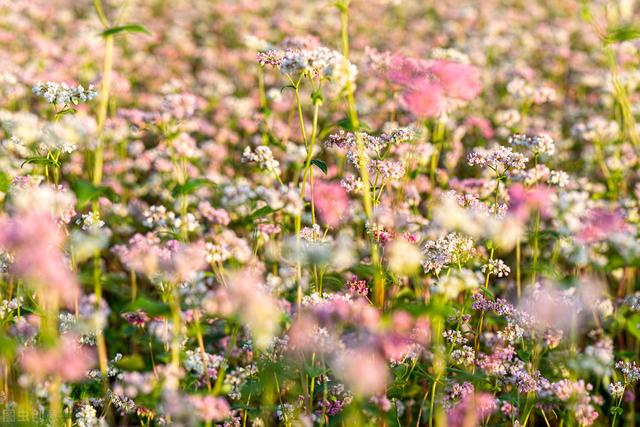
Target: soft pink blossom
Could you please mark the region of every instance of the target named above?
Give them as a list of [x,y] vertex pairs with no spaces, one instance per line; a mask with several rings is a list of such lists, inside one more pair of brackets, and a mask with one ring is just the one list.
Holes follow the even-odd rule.
[[345,217],[349,204],[349,200],[345,189],[338,183],[331,183],[318,180],[313,184],[313,196],[315,207],[321,221],[326,225],[333,228],[339,225]]

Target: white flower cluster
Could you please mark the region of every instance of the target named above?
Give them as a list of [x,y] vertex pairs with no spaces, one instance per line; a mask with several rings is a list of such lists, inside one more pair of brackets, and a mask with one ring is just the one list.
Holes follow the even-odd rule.
[[273,173],[280,176],[280,163],[274,157],[270,148],[266,146],[257,146],[254,151],[250,147],[246,147],[241,158],[243,163],[256,163],[262,169]]
[[504,277],[508,276],[511,270],[502,260],[498,259],[493,259],[488,261],[488,263],[482,266],[482,272],[485,273],[496,275],[498,277]]
[[84,214],[76,220],[76,224],[81,225],[81,228],[85,231],[89,231],[94,232],[101,228],[106,224],[101,220],[98,212],[91,211],[90,213]]
[[470,166],[477,165],[487,167],[496,171],[501,168],[505,170],[505,171],[510,169],[517,170],[524,169],[525,165],[528,160],[525,156],[519,153],[515,152],[509,147],[501,146],[496,149],[490,150],[476,149],[469,154],[467,159]]
[[572,127],[571,132],[572,136],[577,139],[586,142],[607,142],[615,140],[619,134],[619,126],[617,122],[600,117],[592,117],[586,122],[576,124]]
[[54,152],[58,151],[62,153],[71,153],[77,149],[77,146],[69,140],[65,127],[58,122],[53,123],[46,123],[43,128],[41,134],[41,139],[38,145],[38,149],[41,153]]
[[473,239],[457,233],[450,233],[445,236],[439,238],[435,240],[430,240],[426,242],[423,249],[424,257],[423,265],[425,272],[433,272],[438,275],[442,269],[454,265],[465,263],[475,252],[475,248]]
[[552,138],[546,134],[536,135],[514,134],[509,139],[509,143],[513,146],[520,146],[528,149],[535,154],[540,155],[546,154],[551,155],[555,153],[555,144]]
[[507,91],[516,98],[521,99],[528,100],[537,105],[556,101],[558,97],[557,92],[553,88],[545,86],[533,86],[528,82],[521,78],[517,77],[509,82],[507,85]]
[[50,104],[67,106],[72,105],[77,105],[80,103],[89,101],[93,99],[98,95],[93,89],[92,84],[86,89],[81,85],[74,87],[72,87],[65,83],[60,83],[49,81],[46,82],[38,82],[33,86],[32,91],[35,94],[42,97]]

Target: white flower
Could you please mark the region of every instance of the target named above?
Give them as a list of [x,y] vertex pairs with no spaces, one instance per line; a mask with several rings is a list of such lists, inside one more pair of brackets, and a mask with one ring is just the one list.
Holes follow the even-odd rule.
[[81,228],[86,231],[95,231],[101,228],[106,224],[101,220],[98,212],[91,211],[90,213],[84,214],[80,218],[76,220],[76,224],[81,225]]
[[77,105],[80,103],[89,101],[96,97],[98,93],[93,90],[93,86],[91,84],[86,90],[81,84],[75,87],[71,87],[65,83],[58,83],[56,82],[48,81],[44,83],[38,82],[33,86],[32,91],[35,94],[44,98],[49,104],[66,106]]

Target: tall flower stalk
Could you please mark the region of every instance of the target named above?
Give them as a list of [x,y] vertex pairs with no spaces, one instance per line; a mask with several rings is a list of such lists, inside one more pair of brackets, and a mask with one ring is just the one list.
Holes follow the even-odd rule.
[[[369,185],[370,179],[364,143],[359,132],[360,128],[360,123],[355,103],[354,93],[354,89],[350,80],[347,80],[345,88],[350,126],[355,132],[355,138],[359,161],[359,167],[360,177],[365,186],[362,192],[363,206],[366,218],[369,223],[373,223],[373,203]],[[377,243],[371,240],[371,263],[374,269],[373,292],[373,298],[374,304],[379,307],[384,307],[385,293],[385,283],[382,271],[382,267]],[[348,60],[350,55],[348,26],[349,22],[349,9],[351,0],[339,0],[334,3],[340,13],[341,23],[341,36],[342,54]]]

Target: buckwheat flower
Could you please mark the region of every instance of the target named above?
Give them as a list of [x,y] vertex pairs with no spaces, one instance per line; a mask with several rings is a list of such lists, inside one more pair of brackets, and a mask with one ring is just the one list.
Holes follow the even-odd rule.
[[77,149],[76,145],[69,141],[63,124],[59,122],[48,123],[43,126],[41,133],[40,141],[38,144],[38,151],[44,154],[51,152],[71,153]]
[[405,168],[402,162],[395,161],[379,160],[371,160],[369,163],[370,174],[371,173],[373,177],[378,176],[384,181],[398,181],[404,176],[405,172]]
[[340,181],[341,186],[349,193],[359,192],[363,189],[363,184],[361,178],[353,175],[348,175]]
[[543,339],[544,343],[549,349],[553,349],[557,347],[562,339],[563,335],[563,331],[551,328],[547,328],[544,332]]
[[75,424],[79,427],[98,427],[107,426],[105,418],[98,418],[96,409],[88,403],[83,403],[80,407],[75,414]]
[[555,170],[551,170],[546,180],[547,184],[558,187],[563,188],[567,186],[569,182],[569,176],[566,172],[562,171]]
[[282,62],[286,52],[276,49],[271,49],[261,52],[257,53],[257,59],[260,65],[264,66],[268,65],[275,68],[279,68]]
[[389,145],[394,146],[398,146],[413,141],[417,138],[418,133],[415,128],[409,127],[405,127],[401,128],[396,128],[389,132],[380,136]]
[[166,227],[167,225],[168,215],[166,207],[161,205],[158,206],[154,205],[151,206],[143,212],[143,225],[149,228],[160,227]]
[[130,414],[136,411],[136,405],[134,401],[127,396],[121,395],[115,393],[108,389],[107,394],[110,402],[121,416],[123,416],[126,414]]
[[447,425],[454,427],[464,427],[470,425],[476,425],[487,418],[497,410],[497,402],[494,396],[488,393],[475,393],[475,392],[464,396],[460,402],[447,411]]
[[426,272],[432,272],[439,274],[442,269],[452,265],[463,264],[475,254],[475,249],[473,239],[461,235],[457,233],[450,233],[435,240],[431,240],[426,242],[423,249],[424,259],[422,264]]
[[336,133],[331,134],[323,143],[325,148],[338,148],[344,150],[352,150],[356,148],[356,142],[355,135],[350,132],[346,132],[341,129]]
[[38,82],[33,86],[32,91],[34,94],[42,97],[50,104],[58,106],[64,106],[77,105],[91,100],[97,96],[97,92],[94,91],[91,84],[87,90],[81,85],[72,87],[65,83],[60,83],[49,81],[45,82]]
[[197,146],[197,142],[192,136],[185,132],[181,132],[171,142],[175,155],[179,157],[192,158],[197,158],[202,156],[202,152]]
[[535,90],[529,83],[520,77],[516,77],[509,82],[506,87],[508,93],[516,98],[523,99],[528,99],[532,98]]
[[498,259],[493,259],[488,261],[488,263],[482,266],[482,272],[490,275],[494,275],[498,277],[504,277],[508,276],[511,270],[502,260]]
[[229,405],[225,399],[221,397],[211,396],[194,396],[189,396],[189,402],[195,409],[199,418],[205,421],[211,422],[212,421],[221,421],[227,418],[231,415],[231,410]]
[[121,315],[124,320],[133,325],[139,328],[143,328],[149,322],[150,318],[143,310],[138,310],[134,312],[126,312]]
[[365,48],[365,54],[367,65],[377,73],[383,73],[387,72],[391,67],[393,63],[393,54],[388,51],[378,51],[377,49],[367,46]]
[[595,408],[591,405],[587,403],[580,402],[574,406],[574,415],[577,421],[580,425],[587,426],[591,426],[596,420],[599,416],[599,414]]
[[335,86],[338,91],[342,90],[348,81],[354,84],[357,73],[357,68],[346,59],[343,55],[336,51],[325,47],[320,46],[313,48],[296,48],[285,51],[280,62],[279,66],[281,74],[286,75],[295,75],[300,74],[323,79],[327,79]]
[[620,370],[624,376],[626,383],[634,383],[640,381],[640,368],[635,361],[627,362],[629,361],[618,361],[615,365],[616,369]]
[[275,236],[281,233],[282,229],[278,224],[266,223],[261,223],[256,225],[256,232],[260,238],[266,241],[270,240],[272,236]]
[[367,233],[371,235],[378,242],[383,245],[384,245],[392,241],[393,237],[392,233],[386,230],[384,225],[373,223],[368,222],[364,225],[366,226]]
[[555,102],[558,98],[557,91],[553,88],[547,86],[535,87],[532,94],[532,100],[533,104],[540,105],[546,103],[550,103]]
[[498,146],[498,148],[490,150],[476,149],[470,153],[467,158],[468,164],[472,166],[476,165],[489,168],[496,171],[501,170],[505,171],[510,170],[519,170],[524,169],[528,160],[524,155],[515,152],[509,147]]
[[60,249],[64,241],[64,236],[61,230],[48,213],[34,210],[28,212],[19,213],[12,217],[0,216],[0,248],[10,252],[15,259],[9,267],[9,271],[22,279],[45,298],[59,300],[67,304],[72,303],[79,294],[80,290],[75,276],[68,267],[68,263]]
[[550,188],[543,186],[528,188],[521,184],[515,184],[510,186],[508,191],[509,197],[509,214],[521,221],[527,220],[531,213],[537,210],[544,216],[548,216],[551,208],[551,196],[553,193]]
[[171,223],[175,229],[180,229],[184,226],[187,232],[192,232],[197,230],[200,225],[197,219],[193,213],[188,213],[184,216],[176,217],[171,218]]
[[90,213],[84,214],[76,220],[76,224],[81,226],[82,230],[86,231],[95,232],[99,230],[100,228],[104,227],[105,223],[100,218],[100,213],[92,211]]
[[173,283],[189,282],[195,279],[198,271],[205,266],[206,251],[204,242],[200,241],[191,243],[182,243],[175,240],[169,240],[161,250],[159,260],[159,269],[164,280],[167,280]]
[[599,142],[606,143],[615,140],[619,134],[619,126],[617,122],[613,120],[609,120],[602,117],[595,116],[597,117],[592,117],[586,122],[576,124],[572,127],[571,132],[572,136],[577,139],[586,142]]
[[460,348],[461,349],[456,349],[452,351],[450,356],[453,363],[457,365],[464,366],[472,366],[475,362],[475,352],[472,347],[465,345]]
[[450,344],[461,345],[468,343],[468,339],[464,337],[460,331],[452,330],[447,330],[442,333],[442,335],[446,342]]
[[631,230],[630,226],[626,222],[621,211],[613,211],[601,208],[595,208],[588,211],[583,219],[582,227],[576,235],[577,241],[587,244],[591,244],[600,241],[605,240],[615,234],[621,233],[625,233]]
[[338,354],[331,364],[335,375],[339,378],[355,393],[361,396],[371,396],[384,392],[389,380],[388,367],[384,360],[375,352],[368,349],[358,348],[344,351]]
[[494,135],[494,131],[491,124],[489,120],[483,117],[470,117],[465,120],[465,127],[471,129],[475,128],[480,132],[485,139],[491,139]]
[[68,224],[76,214],[75,207],[76,199],[74,194],[65,187],[61,185],[57,186],[40,184],[40,178],[16,177],[12,183],[11,191],[13,205],[18,211],[25,212],[32,212],[36,206],[37,210],[43,212],[48,212],[56,224]]
[[223,208],[213,208],[211,204],[207,201],[203,201],[198,204],[198,209],[199,213],[211,223],[225,226],[229,224],[230,220],[229,213]]
[[555,153],[555,144],[552,138],[548,134],[533,135],[515,134],[509,137],[509,143],[514,146],[519,147],[524,147],[528,149],[533,153],[537,155],[551,155]]
[[624,393],[625,389],[625,387],[620,381],[613,383],[609,384],[609,392],[614,399],[620,399]]
[[405,107],[415,115],[421,117],[435,117],[444,113],[454,105],[456,101],[470,101],[478,95],[481,89],[480,76],[479,72],[474,66],[443,60],[427,61],[397,56],[393,59],[389,74],[389,79],[403,87],[402,97]]
[[167,94],[162,101],[161,107],[164,117],[178,120],[184,120],[193,116],[195,113],[199,103],[198,97],[189,93],[182,93],[178,94]]
[[316,180],[313,185],[313,199],[315,204],[315,208],[322,223],[332,228],[336,227],[342,222],[349,207],[349,200],[345,190],[339,183],[331,183],[320,180]]
[[242,321],[248,328],[255,345],[259,349],[263,349],[269,346],[274,338],[280,330],[280,320],[281,312],[277,300],[270,294],[266,290],[262,284],[262,278],[255,273],[248,270],[242,270],[232,275],[227,281],[229,284],[229,297],[235,307],[236,312]]
[[496,122],[505,127],[510,128],[514,128],[519,124],[521,120],[521,116],[518,110],[514,109],[509,109],[507,110],[501,110],[496,113],[495,118]]
[[280,163],[273,156],[273,154],[270,148],[266,146],[257,146],[254,151],[250,147],[246,147],[241,158],[243,163],[256,163],[262,169],[275,174],[275,175],[279,176],[281,172],[280,169]]
[[58,375],[63,381],[73,382],[78,381],[84,378],[87,372],[95,364],[95,355],[88,349],[77,344],[77,338],[70,334],[65,334],[60,339],[56,346],[50,349],[24,348],[20,351],[19,360],[21,367],[36,379],[43,380],[54,375]]
[[304,240],[309,242],[313,242],[321,239],[322,235],[322,230],[318,224],[313,224],[312,228],[304,226],[300,232],[300,238]]
[[345,284],[345,287],[351,292],[355,294],[367,297],[369,290],[366,280],[360,280],[355,276]]

